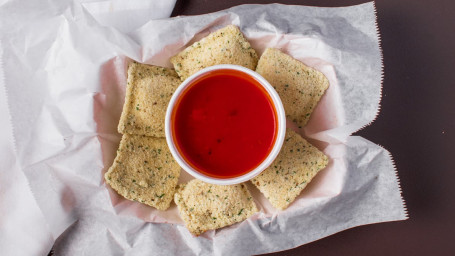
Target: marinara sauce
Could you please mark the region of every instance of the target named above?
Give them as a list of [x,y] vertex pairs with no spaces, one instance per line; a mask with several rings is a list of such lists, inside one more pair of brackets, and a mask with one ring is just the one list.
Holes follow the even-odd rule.
[[183,158],[194,168],[205,175],[218,178],[229,178],[241,176],[257,167],[269,155],[277,136],[277,113],[270,97],[264,88],[253,78],[239,71],[227,69],[211,71],[193,82],[182,94],[172,114],[174,120],[172,130],[176,146]]

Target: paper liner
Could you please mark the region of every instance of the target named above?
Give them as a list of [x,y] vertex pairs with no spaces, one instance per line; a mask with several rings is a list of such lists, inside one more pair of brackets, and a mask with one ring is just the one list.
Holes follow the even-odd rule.
[[[140,255],[156,254],[161,255],[221,255],[225,254],[248,255],[283,250],[316,240],[345,229],[365,224],[406,219],[407,215],[393,161],[386,150],[362,138],[349,135],[372,122],[379,111],[383,66],[373,3],[341,8],[326,8],[278,5],[244,5],[211,14],[150,21],[134,32],[123,33],[105,24],[101,26],[77,1],[67,6],[65,2],[32,16],[38,20],[19,27],[20,33],[8,33],[9,40],[2,45],[3,55],[5,82],[14,131],[18,162],[29,182],[30,187],[54,237],[59,237],[55,249],[57,255],[75,255],[88,251],[94,254],[107,255],[118,253]],[[267,47],[279,47],[294,57],[324,73],[332,83],[301,134],[330,157],[329,166],[318,174],[293,204],[284,211],[275,211],[258,191],[250,186],[261,212],[241,223],[194,237],[183,226],[174,208],[165,213],[121,198],[106,186],[103,180],[103,173],[112,163],[120,136],[115,132],[124,96],[126,62],[131,60],[170,67],[169,58],[190,43],[227,24],[237,24],[259,54]],[[26,16],[28,8],[24,8],[22,15]]]

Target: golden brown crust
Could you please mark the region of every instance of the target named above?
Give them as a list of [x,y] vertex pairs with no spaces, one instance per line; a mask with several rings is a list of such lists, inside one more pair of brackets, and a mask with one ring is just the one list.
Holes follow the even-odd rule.
[[283,210],[289,206],[319,171],[325,168],[328,163],[328,158],[320,151],[309,143],[298,134],[293,131],[288,129],[286,135],[282,148],[279,154],[272,164],[265,170],[251,181],[265,196],[275,208]]
[[244,220],[257,212],[257,208],[247,187],[243,184],[232,185],[226,186],[209,184],[196,179],[185,184],[179,185],[175,195],[174,200],[178,207],[181,216],[190,232],[198,236],[208,230],[225,227]]
[[257,54],[250,44],[244,37],[239,28],[233,25],[229,25],[212,33],[198,42],[196,42],[172,58],[170,60],[181,79],[184,80],[201,69],[211,66],[221,64],[231,64],[240,65],[253,70],[255,69],[258,61],[258,57]]
[[287,118],[297,124],[300,128],[306,125],[309,119],[311,114],[322,96],[329,85],[328,79],[320,72],[283,53],[277,49],[269,48],[262,54],[257,67],[256,72],[263,76],[277,91],[282,101]]
[[125,134],[122,138],[117,154],[113,164],[105,175],[106,184],[108,184],[121,195],[125,198],[152,206],[160,210],[165,210],[169,207],[174,195],[176,186],[180,175],[180,167],[173,158],[169,150],[165,139],[150,137],[139,135],[131,135]]
[[118,127],[119,133],[126,134],[144,135],[158,137],[165,137],[164,127],[166,110],[172,95],[181,82],[174,70],[161,67],[135,63],[131,63],[128,69],[128,81],[124,106]]

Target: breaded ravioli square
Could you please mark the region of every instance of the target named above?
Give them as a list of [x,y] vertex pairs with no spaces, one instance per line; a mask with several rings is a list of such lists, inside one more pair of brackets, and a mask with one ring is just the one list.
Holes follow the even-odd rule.
[[181,79],[184,80],[201,69],[215,65],[222,64],[233,64],[242,66],[254,70],[256,67],[258,60],[257,52],[251,47],[250,43],[246,40],[238,27],[233,25],[229,25],[212,33],[206,37],[188,47],[181,52],[170,59],[170,60]]
[[189,231],[195,235],[199,235],[209,230],[225,227],[244,220],[257,212],[257,208],[250,193],[245,184],[229,185],[217,185],[209,184],[199,180],[195,179],[187,183],[179,185],[175,195],[174,200],[178,207],[179,212]]
[[119,133],[125,134],[144,135],[158,137],[165,137],[164,127],[166,110],[172,95],[181,82],[179,78],[174,70],[161,67],[135,63],[130,63],[128,70],[128,77],[125,101],[118,128]]
[[141,135],[134,135],[124,134],[121,141],[116,157],[113,164],[105,175],[106,184],[108,184],[122,196],[130,200],[137,201],[143,203],[161,210],[165,210],[169,207],[174,195],[176,186],[180,175],[180,166],[173,158],[168,148],[165,138],[161,138],[149,137]]
[[329,81],[322,73],[306,65],[277,49],[272,48],[268,48],[260,57],[256,71],[262,76],[275,88],[281,99],[284,107],[287,118],[297,124],[300,128],[306,125],[313,111],[324,93],[329,86]]
[[286,132],[285,140],[278,156],[270,166],[259,175],[251,180],[251,181],[265,196],[275,208],[283,210],[288,207],[315,176],[318,172],[326,167],[328,163],[328,157],[309,143],[298,134],[289,129]]

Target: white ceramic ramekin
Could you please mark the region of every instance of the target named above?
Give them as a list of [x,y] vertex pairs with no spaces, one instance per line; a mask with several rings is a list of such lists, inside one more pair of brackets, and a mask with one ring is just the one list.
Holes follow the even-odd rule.
[[[220,185],[229,185],[241,183],[249,180],[260,174],[264,170],[272,163],[278,154],[282,146],[286,130],[286,121],[284,109],[280,98],[272,86],[259,74],[245,67],[234,65],[222,64],[224,65],[216,65],[203,69],[186,79],[176,90],[171,99],[167,109],[165,120],[165,134],[168,145],[173,156],[180,166],[187,172],[194,177],[208,183]],[[208,176],[200,172],[187,163],[185,159],[182,157],[175,144],[172,129],[172,113],[179,98],[188,86],[192,85],[193,82],[206,73],[217,70],[226,70],[224,69],[240,71],[255,79],[260,84],[263,86],[270,97],[277,113],[277,124],[278,126],[276,139],[272,149],[269,154],[256,168],[241,176],[230,178],[217,178]]]

